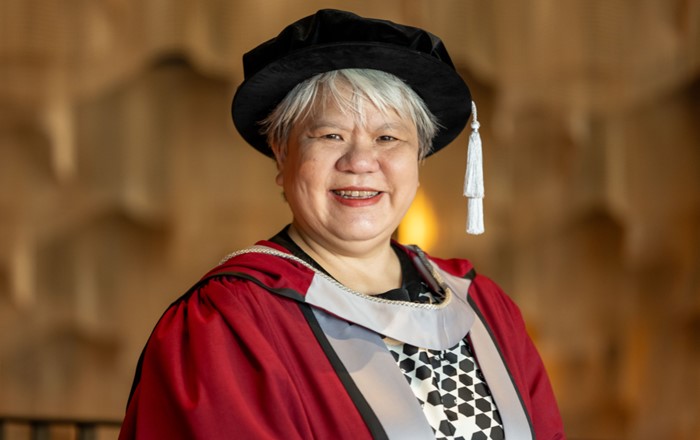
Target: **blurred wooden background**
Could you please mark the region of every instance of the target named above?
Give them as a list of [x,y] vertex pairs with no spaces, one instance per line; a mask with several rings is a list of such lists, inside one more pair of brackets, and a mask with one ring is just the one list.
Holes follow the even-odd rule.
[[274,178],[274,163],[244,145],[229,119],[230,99],[242,78],[241,55],[294,20],[323,7],[335,7],[424,27],[443,37],[456,65],[470,84],[478,104],[485,149],[487,234],[475,238],[464,235],[465,205],[461,192],[467,136],[424,163],[421,188],[427,208],[438,221],[431,254],[471,258],[479,271],[496,279],[519,303],[550,372],[570,437],[585,439],[700,439],[700,3],[696,0],[387,0],[381,1],[237,0],[104,0],[98,1],[0,0],[0,414],[121,418],[138,355],[161,312],[225,254],[272,235],[290,220]]

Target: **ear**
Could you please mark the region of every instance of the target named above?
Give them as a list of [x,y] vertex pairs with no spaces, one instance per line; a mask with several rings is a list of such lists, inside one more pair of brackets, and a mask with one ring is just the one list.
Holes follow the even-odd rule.
[[284,180],[283,175],[284,167],[286,156],[286,148],[282,148],[277,145],[270,145],[273,152],[277,168],[277,173],[275,179],[276,184],[283,187]]
[[278,171],[275,178],[275,181],[277,185],[283,187],[284,181],[283,172],[282,167],[281,169],[278,165]]

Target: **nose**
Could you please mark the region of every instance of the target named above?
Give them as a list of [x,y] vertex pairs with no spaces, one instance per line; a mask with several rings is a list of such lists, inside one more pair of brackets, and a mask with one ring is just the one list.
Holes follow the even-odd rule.
[[373,142],[369,139],[355,139],[347,144],[347,148],[337,162],[336,167],[340,171],[357,174],[375,172],[379,170],[379,163],[376,149]]

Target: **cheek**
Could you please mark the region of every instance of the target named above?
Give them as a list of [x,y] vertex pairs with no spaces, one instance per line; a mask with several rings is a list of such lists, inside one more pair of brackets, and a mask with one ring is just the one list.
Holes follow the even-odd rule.
[[407,166],[395,171],[394,175],[398,185],[402,186],[402,190],[406,198],[412,201],[416,194],[420,185],[418,168],[415,164],[413,165],[407,164]]
[[300,161],[296,167],[296,180],[304,182],[305,185],[316,186],[323,183],[333,167],[332,162],[323,157],[309,156]]
[[308,194],[322,188],[325,183],[325,179],[326,173],[322,162],[313,157],[303,158],[296,160],[289,158],[277,175],[277,183],[283,187],[288,194]]
[[407,184],[410,182],[413,186],[414,181],[416,188],[419,184],[418,179],[419,179],[418,164],[415,158],[405,158],[402,160],[397,160],[393,162],[392,173]]

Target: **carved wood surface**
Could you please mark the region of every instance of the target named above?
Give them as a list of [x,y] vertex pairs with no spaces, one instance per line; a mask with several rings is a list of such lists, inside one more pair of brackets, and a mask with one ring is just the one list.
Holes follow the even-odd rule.
[[291,219],[274,180],[274,163],[244,145],[229,120],[229,102],[242,77],[240,55],[293,20],[323,7],[335,7],[424,27],[441,36],[477,99],[485,149],[487,234],[477,237],[464,236],[465,204],[460,192],[466,149],[466,135],[422,166],[421,187],[440,220],[433,255],[472,258],[478,270],[499,282],[520,305],[552,377],[570,437],[598,439],[698,439],[700,406],[700,31],[700,4],[697,0],[441,1],[416,0],[354,1],[209,0],[58,2],[50,0],[0,1],[0,391],[0,414],[121,418],[138,354],[163,309],[226,253],[273,235]]

